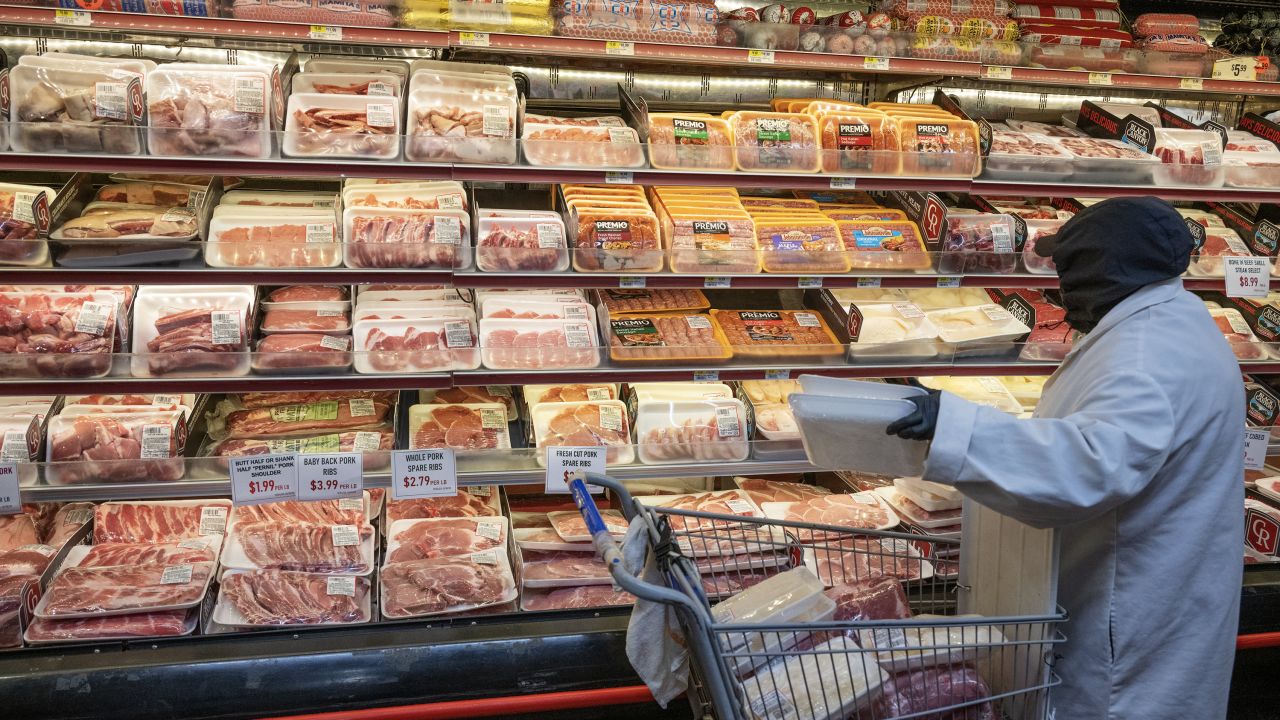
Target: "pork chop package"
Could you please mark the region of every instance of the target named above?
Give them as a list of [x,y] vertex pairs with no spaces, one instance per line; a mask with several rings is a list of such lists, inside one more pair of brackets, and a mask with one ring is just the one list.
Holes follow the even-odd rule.
[[382,615],[388,619],[430,616],[459,612],[508,603],[516,599],[518,594],[515,580],[506,553],[496,550],[487,550],[460,556],[427,558],[395,563],[384,566],[380,573]]
[[548,525],[544,527],[523,527],[513,530],[513,537],[521,552],[557,552],[590,553],[594,552],[594,545],[590,542],[571,542],[564,540],[556,530],[550,526],[548,520]]
[[616,589],[610,585],[580,585],[543,589],[533,588],[527,585],[521,592],[521,610],[528,612],[539,612],[557,610],[574,610],[588,608],[625,606],[633,604],[636,598],[629,593]]
[[375,531],[370,524],[333,524],[269,521],[237,522],[231,527],[221,555],[221,564],[228,569],[255,570],[280,570],[345,575],[368,576],[374,568]]
[[472,319],[452,317],[446,312],[418,319],[357,319],[353,327],[356,372],[365,374],[419,372],[443,372],[453,370],[473,370],[480,366],[480,353],[477,347],[475,323]]
[[503,517],[464,517],[460,518],[435,518],[400,520],[392,523],[387,532],[388,541],[385,561],[386,565],[415,560],[448,557],[463,557],[480,552],[492,550],[506,558],[509,532],[509,521]]
[[38,292],[22,293],[0,292],[0,366],[7,375],[23,377],[102,377],[111,370],[113,345],[120,319],[119,297],[111,292]]
[[142,152],[141,118],[134,114],[131,103],[134,98],[140,100],[144,74],[132,68],[85,60],[72,67],[51,67],[47,61],[39,64],[24,62],[10,69],[9,80],[11,98],[10,111],[13,150],[34,153],[56,152],[76,154],[97,153],[136,155]]
[[[766,517],[789,522],[806,523],[843,527],[849,529],[887,530],[899,525],[899,517],[887,503],[878,495],[866,491],[852,494],[833,494],[792,502],[771,502],[763,504],[762,509]],[[818,530],[792,529],[793,533],[803,542],[816,541],[843,536]]]
[[45,470],[50,484],[66,484],[181,480],[185,472],[185,462],[181,454],[186,438],[186,420],[183,412],[179,410],[142,413],[100,413],[79,415],[74,417],[55,416],[49,420],[46,459],[49,464]]
[[312,93],[295,92],[289,97],[282,147],[284,154],[291,157],[312,157],[393,160],[399,158],[402,108],[398,97]]
[[618,400],[600,400],[596,401],[553,403],[542,403],[535,407],[532,413],[535,443],[538,450],[537,458],[540,465],[546,462],[545,448],[561,446],[581,447],[590,446],[604,446],[608,448],[606,455],[608,464],[629,464],[635,461],[635,449],[630,443],[630,426],[626,406]]
[[236,376],[249,374],[249,342],[255,295],[253,286],[142,286],[135,301],[131,368],[134,377],[149,377],[185,373],[219,376]]
[[592,553],[568,551],[552,551],[520,550],[520,575],[523,589],[563,588],[585,586],[608,586],[613,584],[607,565],[596,558]]
[[497,403],[468,403],[460,404],[411,405],[409,413],[410,448],[450,448],[459,452],[492,449],[507,449],[511,447],[505,405]]
[[265,67],[209,65],[189,63],[172,63],[159,66],[147,76],[148,138],[150,153],[162,156],[197,156],[267,158],[272,156],[274,144],[272,124],[276,94],[273,90],[273,71]]
[[350,336],[337,336],[320,333],[295,333],[291,334],[268,335],[255,343],[252,365],[255,372],[263,374],[307,374],[346,373],[352,364]]
[[382,97],[401,97],[403,93],[403,79],[391,72],[339,72],[335,73],[301,72],[291,77],[291,93],[312,93]]
[[553,212],[501,210],[484,210],[479,213],[476,237],[476,261],[480,270],[488,272],[564,272],[570,263],[564,221],[558,214]]
[[386,503],[385,520],[388,526],[399,520],[444,517],[494,517],[502,514],[498,495],[495,486],[468,486],[459,489],[454,496],[425,498],[393,499]]
[[277,268],[320,267],[339,267],[343,256],[338,226],[332,209],[318,208],[297,213],[275,212],[265,215],[255,209],[242,211],[245,206],[228,206],[228,212],[217,210],[208,227],[208,243],[205,254],[206,262],[213,267],[266,267]]
[[635,438],[640,462],[647,464],[660,464],[715,461],[738,462],[745,460],[751,451],[747,436],[746,412],[742,401],[735,399],[717,399],[701,401],[653,401],[636,403]]
[[745,491],[735,489],[713,492],[679,495],[661,495],[645,496],[639,499],[644,505],[659,508],[658,512],[665,514],[673,530],[680,536],[678,541],[682,554],[697,558],[716,556],[728,556],[773,551],[777,545],[785,542],[784,534],[774,527],[746,521],[742,522],[678,514],[682,512],[693,512],[744,518],[763,518],[764,514]]
[[522,320],[499,318],[485,318],[480,321],[480,342],[484,367],[492,369],[520,370],[571,369],[587,369],[597,367],[601,361],[602,349],[597,338],[595,326],[583,320]]
[[274,570],[230,570],[221,577],[219,597],[211,618],[214,622],[227,627],[260,627],[294,625],[318,626],[362,623],[371,620],[371,583],[369,578]]

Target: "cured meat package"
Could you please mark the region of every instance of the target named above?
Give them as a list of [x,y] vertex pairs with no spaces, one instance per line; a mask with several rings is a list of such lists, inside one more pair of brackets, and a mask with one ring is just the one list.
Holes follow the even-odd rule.
[[373,159],[391,160],[400,157],[401,103],[398,97],[301,93],[296,91],[289,97],[282,143],[283,154],[293,157],[311,157]]
[[132,374],[136,377],[150,377],[188,372],[224,376],[246,375],[249,370],[249,341],[255,296],[253,286],[144,286],[139,289],[133,315]]
[[699,0],[687,3],[671,4],[656,0],[640,0],[636,3],[622,6],[602,0],[569,0],[557,4],[556,34],[564,36],[688,45],[715,45],[717,24],[720,15],[713,1]]
[[379,27],[392,27],[395,23],[398,4],[395,0],[355,0],[351,2],[334,2],[330,0],[229,0],[229,14],[236,19],[262,21],[320,24],[340,26]]
[[514,81],[505,67],[493,66],[494,72],[473,73],[420,67],[412,76],[408,95],[406,157],[413,161],[509,164],[516,162],[516,126],[518,97]]
[[228,627],[256,627],[290,625],[332,625],[368,622],[371,618],[371,582],[369,578],[271,570],[242,571],[233,569],[223,575],[217,604],[213,610],[212,621]]
[[1072,173],[1072,157],[1051,138],[1039,135],[1007,131],[993,132],[992,142],[986,164],[986,174],[995,179],[1054,182],[1066,180]]
[[274,73],[268,69],[245,66],[229,66],[171,63],[162,65],[148,74],[146,91],[149,119],[148,144],[151,154],[165,156],[210,156],[256,158],[270,158],[273,151],[272,119],[275,111]]

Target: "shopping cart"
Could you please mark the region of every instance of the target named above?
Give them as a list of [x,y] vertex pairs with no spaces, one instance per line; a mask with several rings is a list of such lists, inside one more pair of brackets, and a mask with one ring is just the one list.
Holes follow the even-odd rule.
[[[631,497],[622,484],[594,473],[570,481],[570,491],[617,586],[641,599],[673,606],[690,655],[690,698],[696,716],[730,720],[814,720],[914,718],[937,720],[1030,720],[1048,717],[1047,691],[1060,682],[1051,668],[1054,646],[1066,640],[1057,627],[1066,615],[991,617],[955,615],[959,543],[896,532],[882,532],[647,506]],[[824,584],[860,593],[860,608],[875,603],[881,617],[905,616],[904,599],[913,617],[896,620],[831,620],[762,624],[734,623],[732,614],[710,605],[771,574],[803,565],[815,570]],[[648,546],[667,582],[667,588],[642,581],[625,570],[621,548],[610,537],[585,482],[612,490],[628,520],[642,518]]]

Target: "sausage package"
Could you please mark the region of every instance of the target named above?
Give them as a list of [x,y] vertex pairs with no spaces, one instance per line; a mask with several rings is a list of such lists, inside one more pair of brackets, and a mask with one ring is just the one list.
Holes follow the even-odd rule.
[[761,253],[762,265],[766,272],[784,273],[795,272],[842,273],[850,271],[850,263],[836,224],[824,216],[818,215],[793,217],[779,216],[766,219],[759,217],[755,220],[756,232]]
[[926,251],[922,235],[915,223],[905,220],[895,221],[860,220],[837,222],[838,228],[853,269],[898,270],[926,270],[932,266]]
[[860,110],[856,112],[831,112],[818,115],[818,127],[823,157],[822,170],[827,173],[850,172],[864,172],[876,174],[897,174],[900,165],[898,127],[886,114],[872,110]]
[[731,171],[734,167],[732,134],[728,123],[722,119],[710,115],[667,113],[650,113],[649,118],[648,137],[650,149],[650,160],[653,167],[659,169],[682,169]]
[[712,316],[704,314],[677,313],[617,315],[608,320],[610,358],[617,362],[651,363],[726,360],[733,354],[728,342]]
[[976,123],[955,118],[906,116],[897,119],[900,135],[900,145],[903,156],[902,173],[906,175],[947,176],[976,177],[981,171],[978,131]]
[[566,224],[573,253],[573,267],[580,272],[659,272],[664,267],[664,253],[660,246],[657,216],[647,208],[623,209],[587,207],[570,209]]
[[812,116],[800,114],[741,111],[730,114],[727,119],[733,134],[735,165],[740,171],[811,173],[820,170],[818,126]]
[[712,309],[710,314],[722,331],[734,355],[742,357],[798,358],[843,355],[844,348],[817,312],[786,310],[722,310]]

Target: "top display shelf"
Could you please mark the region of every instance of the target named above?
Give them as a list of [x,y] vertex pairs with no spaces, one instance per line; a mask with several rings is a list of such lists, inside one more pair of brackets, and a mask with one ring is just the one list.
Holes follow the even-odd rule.
[[356,46],[463,50],[467,52],[558,57],[584,57],[701,66],[766,67],[783,70],[875,74],[940,75],[1017,84],[1095,86],[1175,92],[1280,96],[1280,82],[1247,81],[1124,72],[1093,72],[1085,70],[986,64],[982,62],[921,57],[892,57],[716,46],[483,32],[335,26],[220,18],[202,18],[0,5],[0,24],[30,27],[36,34],[58,34],[70,31],[107,40],[118,39],[120,34],[152,35],[172,43],[187,38],[211,38],[244,44],[303,43],[331,48],[335,53]]

